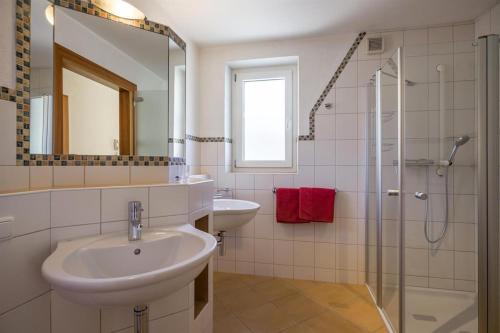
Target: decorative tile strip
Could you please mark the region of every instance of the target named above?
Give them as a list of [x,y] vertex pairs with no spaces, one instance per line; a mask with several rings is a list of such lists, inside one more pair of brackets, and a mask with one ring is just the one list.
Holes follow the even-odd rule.
[[318,110],[321,106],[336,82],[349,62],[352,56],[365,36],[367,32],[359,33],[354,42],[343,59],[341,63],[332,77],[323,91],[315,104],[310,112],[309,119],[309,135],[300,135],[298,140],[304,141],[315,140],[315,115]]
[[16,90],[5,87],[1,87],[0,85],[0,100],[4,100],[12,102],[16,102]]
[[168,138],[168,143],[185,144],[185,139],[179,138]]
[[91,15],[97,16],[103,18],[122,23],[151,32],[152,32],[167,36],[171,38],[184,50],[186,49],[186,43],[171,29],[167,26],[147,20],[132,20],[119,17],[107,12],[93,4],[91,1],[85,0],[53,0],[54,4],[67,8]]
[[[29,149],[30,139],[30,31],[31,0],[16,0],[16,90],[0,86],[0,99],[16,102],[16,155],[17,165],[26,166],[157,166],[182,165],[186,163],[184,158],[177,157],[157,156],[100,155],[53,155],[31,154]],[[172,30],[166,26],[146,20],[128,20],[120,18],[101,10],[88,1],[83,0],[52,0],[54,4],[87,14],[134,26],[140,29],[164,35],[173,39],[184,51],[187,44]]]
[[232,143],[232,139],[231,138],[221,137],[200,137],[187,134],[186,137],[187,140],[198,142],[221,142]]

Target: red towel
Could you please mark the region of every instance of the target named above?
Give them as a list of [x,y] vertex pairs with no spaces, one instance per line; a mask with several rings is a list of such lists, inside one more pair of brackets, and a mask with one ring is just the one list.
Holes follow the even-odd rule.
[[333,222],[334,210],[335,189],[319,188],[308,188],[304,187],[299,189],[299,218],[302,220],[331,223]]
[[276,214],[277,222],[284,223],[307,223],[310,221],[304,221],[299,218],[299,189],[289,188],[278,188],[276,191]]

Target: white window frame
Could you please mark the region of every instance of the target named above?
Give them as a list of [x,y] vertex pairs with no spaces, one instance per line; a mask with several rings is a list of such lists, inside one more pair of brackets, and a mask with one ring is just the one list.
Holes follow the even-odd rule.
[[[296,110],[297,106],[296,70],[296,66],[274,66],[272,67],[258,67],[238,69],[233,69],[231,74],[232,83],[231,87],[233,154],[233,171],[250,172],[289,172],[295,170],[296,166],[296,154],[297,116]],[[273,79],[274,78],[285,78],[285,119],[286,123],[285,134],[285,161],[251,161],[243,160],[244,152],[244,126],[243,107],[244,103],[243,88],[243,82],[247,81]]]

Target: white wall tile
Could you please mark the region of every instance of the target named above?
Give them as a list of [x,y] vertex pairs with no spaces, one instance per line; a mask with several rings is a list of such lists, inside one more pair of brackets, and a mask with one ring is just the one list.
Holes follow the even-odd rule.
[[140,201],[144,210],[142,213],[142,218],[147,218],[149,209],[148,196],[148,189],[144,187],[145,188],[118,188],[102,189],[101,194],[101,222],[128,220],[128,203],[131,201]]
[[318,187],[322,187],[331,188],[335,186],[335,167],[333,166],[315,166],[314,169],[314,174],[315,180],[314,178],[315,186]]
[[318,114],[315,118],[315,139],[320,140],[330,140],[335,138],[335,115],[328,114],[322,115],[324,114]]
[[0,242],[0,253],[2,253],[2,268],[0,271],[0,293],[2,296],[2,301],[0,304],[0,313],[3,313],[49,290],[49,286],[41,276],[41,265],[50,253],[50,232],[46,230],[14,238],[6,241]]
[[343,71],[341,76],[339,78],[336,83],[336,88],[347,87],[356,87],[357,85],[357,62],[353,60],[351,60],[346,66]]
[[49,166],[31,166],[29,170],[30,181],[29,179],[30,190],[48,189],[53,187],[53,167]]
[[169,179],[168,170],[168,166],[130,166],[130,184],[137,185],[159,184],[168,183]]
[[454,251],[455,258],[454,256],[455,262],[454,261],[455,271],[455,278],[462,280],[475,280],[475,270],[473,269],[475,266],[475,261],[476,255],[472,252],[466,252]]
[[218,165],[217,161],[218,161],[217,143],[215,142],[209,142],[207,143],[203,143],[201,147],[201,165]]
[[335,106],[337,114],[346,113],[354,113],[358,112],[357,105],[358,98],[357,96],[358,88],[336,88],[336,104]]
[[335,157],[336,165],[348,165],[352,166],[357,165],[357,152],[358,144],[357,140],[336,140]]
[[47,293],[31,301],[0,316],[0,331],[6,333],[13,332],[20,333],[25,332],[50,333],[50,294]]
[[[293,265],[293,242],[291,241],[279,240],[275,240],[274,243],[274,263],[278,265]],[[275,274],[277,273],[275,267]],[[278,276],[280,275],[275,275]]]
[[126,166],[85,166],[85,186],[99,186],[122,185],[128,185],[130,181],[130,174],[129,176],[130,167]]
[[255,262],[260,263],[265,263],[272,264],[273,262],[274,245],[274,241],[270,239],[255,239]]
[[334,165],[335,161],[335,141],[329,140],[315,140],[315,165]]
[[53,169],[53,177],[54,187],[72,187],[83,186],[85,182],[84,177],[84,166],[55,166]]
[[53,252],[56,248],[59,241],[70,240],[84,237],[93,236],[99,235],[101,229],[99,223],[93,223],[95,224],[90,224],[74,226],[61,227],[51,228],[50,231],[51,249]]
[[0,216],[3,217],[11,216],[15,218],[13,225],[13,236],[17,236],[33,232],[50,228],[50,193],[46,192],[40,192],[42,193],[37,193],[0,197]]
[[188,187],[183,185],[178,185],[174,186],[170,185],[171,186],[165,186],[151,187],[149,191],[149,216],[153,217],[186,214],[188,211]]
[[320,268],[327,268],[331,269],[335,267],[335,245],[330,243],[315,243],[314,256],[315,259],[314,266]]
[[266,190],[255,190],[255,201],[261,206],[258,212],[258,214],[273,214],[274,211],[273,206],[273,201],[274,199],[272,191]]
[[464,53],[462,54],[458,54],[454,55],[454,80],[459,81],[467,80],[471,80],[471,81],[475,79],[475,53]]
[[256,190],[272,190],[274,186],[273,179],[273,175],[269,174],[258,174],[256,175],[255,176],[254,185]]
[[176,225],[189,223],[188,222],[188,216],[186,215],[171,215],[173,216],[153,217],[149,218],[149,227],[159,227]]
[[474,35],[474,25],[472,24],[466,24],[464,25],[457,25],[453,26],[453,39],[456,41],[466,41],[473,40],[475,36]]
[[67,332],[78,333],[99,332],[100,321],[99,320],[99,307],[88,306],[72,303],[61,298],[56,292],[52,292],[51,307],[51,319],[52,333],[65,333]]
[[[1,135],[0,156],[0,165],[9,166],[16,166],[16,103],[0,100],[0,131]],[[2,54],[0,49],[0,59]],[[2,81],[1,77],[0,81]]]
[[357,139],[357,115],[353,114],[336,114],[336,139]]
[[29,167],[7,166],[0,166],[0,193],[27,191],[29,188]]
[[436,250],[438,251],[431,251],[429,257],[429,275],[433,277],[441,278],[445,278],[452,279],[454,275],[454,251]]
[[336,257],[335,261],[336,265],[336,268],[342,270],[342,269],[347,270],[357,270],[357,246],[355,245],[337,244],[336,246],[335,253]]
[[428,33],[427,29],[416,29],[412,30],[408,30],[404,31],[404,44],[407,45],[412,45],[427,44],[428,42]]
[[255,217],[255,237],[259,239],[274,239],[273,225],[274,221],[273,219],[273,215],[268,215],[260,214]]
[[314,166],[299,166],[297,175],[294,175],[294,187],[310,187],[314,186],[315,177],[314,173],[315,169]]
[[431,28],[430,27],[428,36],[429,38],[429,43],[436,43],[449,42],[453,40],[453,28],[450,26],[444,26],[446,27],[441,27]]
[[100,222],[100,190],[60,190],[51,192],[51,226],[56,227],[87,224]]
[[297,241],[312,242],[314,242],[315,229],[314,228],[315,223],[301,223],[299,224],[295,224],[294,227],[294,235],[293,239]]

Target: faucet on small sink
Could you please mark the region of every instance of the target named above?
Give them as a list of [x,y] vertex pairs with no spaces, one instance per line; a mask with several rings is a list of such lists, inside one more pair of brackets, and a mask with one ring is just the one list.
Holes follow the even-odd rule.
[[128,236],[129,241],[136,241],[141,239],[142,230],[141,215],[143,210],[141,201],[130,201],[128,204],[128,217],[129,221]]

